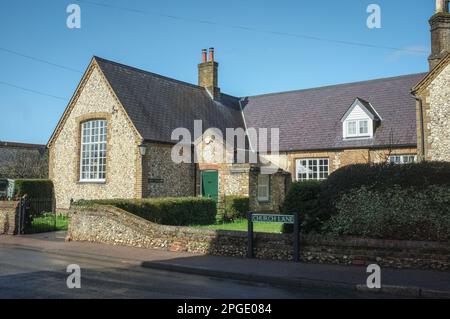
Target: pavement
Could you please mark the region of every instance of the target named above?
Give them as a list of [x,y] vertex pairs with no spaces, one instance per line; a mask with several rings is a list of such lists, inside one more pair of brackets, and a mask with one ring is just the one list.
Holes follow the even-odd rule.
[[185,253],[100,244],[80,242],[64,242],[65,232],[52,233],[22,236],[0,236],[0,247],[18,248],[39,251],[45,253],[58,254],[103,261],[119,260],[134,267],[168,272],[242,281],[250,283],[268,284],[277,287],[304,289],[320,289],[331,291],[353,293],[357,292],[363,294],[368,293],[375,298],[388,295],[393,297],[428,298],[450,298],[450,272],[446,272],[422,270],[390,269],[385,268],[381,269],[381,278],[382,288],[374,290],[367,288],[366,283],[368,275],[365,267],[298,263],[200,255]]

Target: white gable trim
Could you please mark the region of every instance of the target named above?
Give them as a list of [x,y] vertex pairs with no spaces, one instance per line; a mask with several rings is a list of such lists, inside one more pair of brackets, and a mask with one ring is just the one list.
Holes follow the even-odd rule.
[[[360,100],[361,99],[357,98],[355,100],[347,111],[342,118],[341,121],[342,122],[346,121],[348,117],[353,111],[358,105],[367,115],[371,120],[376,120],[376,118],[373,113],[369,111]],[[378,113],[373,106],[369,103],[379,119],[382,120],[381,116]]]

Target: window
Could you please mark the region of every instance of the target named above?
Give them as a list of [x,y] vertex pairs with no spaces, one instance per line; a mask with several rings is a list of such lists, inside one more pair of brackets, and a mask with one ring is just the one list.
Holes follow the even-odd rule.
[[369,131],[369,122],[366,118],[365,120],[356,120],[348,121],[346,122],[347,128],[345,137],[349,138],[358,137],[370,137],[371,135]]
[[329,160],[324,158],[322,159],[303,159],[297,160],[296,165],[296,171],[297,181],[316,180],[323,180],[329,177]]
[[362,120],[364,121],[359,121],[359,134],[362,135],[368,135],[368,121],[366,120]]
[[407,164],[416,162],[417,158],[417,156],[415,155],[395,155],[389,157],[389,163],[392,164]]
[[106,120],[93,120],[82,123],[81,132],[81,151],[80,174],[80,181],[95,182],[103,182],[106,177],[106,143],[107,125]]
[[258,177],[258,190],[257,188],[258,194],[258,201],[262,202],[263,201],[269,201],[270,187],[270,175],[266,174],[260,174]]
[[356,130],[357,122],[355,121],[352,121],[348,122],[348,128],[347,135],[350,136],[355,136],[356,134]]

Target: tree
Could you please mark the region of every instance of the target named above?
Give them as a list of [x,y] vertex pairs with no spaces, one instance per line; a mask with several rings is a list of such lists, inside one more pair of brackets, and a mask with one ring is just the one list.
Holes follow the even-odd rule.
[[26,178],[48,178],[48,153],[44,152],[42,153],[36,150],[10,149],[2,149],[0,156],[0,177],[3,178],[19,179]]

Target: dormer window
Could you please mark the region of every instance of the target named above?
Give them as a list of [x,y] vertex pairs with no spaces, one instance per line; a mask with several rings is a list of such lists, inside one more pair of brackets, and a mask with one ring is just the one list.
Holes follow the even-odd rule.
[[369,130],[369,121],[368,119],[365,119],[361,120],[350,120],[346,122],[347,130],[347,135],[346,133],[347,138],[362,137],[370,137]]
[[362,99],[357,98],[348,110],[341,120],[343,127],[343,139],[366,138],[373,138],[375,128],[377,123],[381,121],[381,118],[370,103]]

